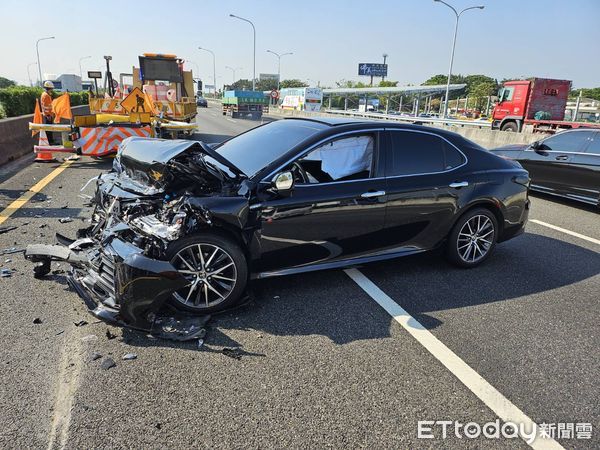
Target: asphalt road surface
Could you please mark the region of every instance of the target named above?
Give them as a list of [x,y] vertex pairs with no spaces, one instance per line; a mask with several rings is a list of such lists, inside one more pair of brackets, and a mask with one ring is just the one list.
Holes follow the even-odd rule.
[[[494,422],[502,411],[518,411],[537,423],[592,424],[591,439],[581,439],[586,431],[556,440],[566,448],[598,448],[600,444],[600,332],[600,214],[593,208],[534,194],[530,222],[525,235],[498,246],[495,255],[482,267],[464,271],[448,265],[437,252],[364,266],[355,271],[334,270],[266,280],[252,284],[253,299],[247,306],[212,319],[204,347],[163,341],[94,321],[76,294],[67,287],[61,267],[45,280],[34,280],[31,264],[18,253],[0,255],[0,268],[9,268],[13,276],[0,278],[0,423],[0,448],[145,448],[278,447],[413,448],[450,446],[462,448],[528,448],[520,438],[455,437],[452,427],[443,441],[441,427],[433,428],[434,440],[418,439],[418,421]],[[83,184],[111,164],[83,158],[71,164],[0,225],[18,227],[0,235],[0,252],[35,242],[51,243],[55,232],[72,235],[90,212],[79,192]],[[61,164],[38,164],[25,160],[0,170],[0,210],[4,209]],[[213,105],[198,112],[199,139],[217,143],[259,123],[222,117]],[[238,348],[240,360],[223,355],[222,348]],[[105,371],[100,365],[110,356],[117,366]],[[121,360],[126,353],[138,354],[134,361]],[[386,302],[395,318],[375,300]],[[103,356],[95,361],[90,357],[95,351]],[[73,222],[59,223],[63,217],[72,217]]]

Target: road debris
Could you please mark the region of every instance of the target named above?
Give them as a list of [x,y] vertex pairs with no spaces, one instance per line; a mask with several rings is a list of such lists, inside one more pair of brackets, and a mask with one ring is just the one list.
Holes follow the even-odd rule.
[[93,352],[92,354],[91,352],[90,359],[91,361],[95,361],[101,358],[102,358],[102,354],[101,354],[98,352]]
[[223,348],[221,351],[222,354],[229,357],[238,360],[242,359],[242,355],[239,349],[240,348]]
[[198,343],[197,345],[198,349],[201,349],[204,344],[205,340],[206,339],[204,339],[207,333],[206,329],[202,329],[198,334]]
[[73,219],[69,217],[63,217],[65,218],[60,218],[59,221],[61,223],[68,223],[73,221]]
[[[2,250],[1,255],[5,255],[17,253],[26,251],[24,250],[26,249],[20,249],[16,247],[12,247],[10,248],[6,248]],[[16,245],[16,242],[15,243]]]
[[108,329],[106,331],[106,336],[108,340],[111,340],[116,338],[118,336],[114,334]]
[[14,230],[18,227],[14,226],[6,226],[4,227],[0,227],[0,234],[6,233],[10,231]]
[[77,322],[73,322],[76,327],[79,327],[84,326],[88,324],[88,322],[84,320],[81,320]]
[[43,323],[41,319],[39,318],[34,318],[33,323],[34,324],[41,324]]
[[116,367],[116,365],[115,361],[111,358],[107,358],[103,360],[100,366],[103,370],[108,370],[113,367]]
[[137,359],[137,354],[133,353],[127,353],[121,358],[124,360],[133,360]]
[[12,272],[11,270],[6,268],[2,268],[1,270],[0,268],[0,277],[6,278],[12,276]]

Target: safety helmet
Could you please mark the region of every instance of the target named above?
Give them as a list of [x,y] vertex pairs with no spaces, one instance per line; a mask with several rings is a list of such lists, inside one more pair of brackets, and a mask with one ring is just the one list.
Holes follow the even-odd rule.
[[52,81],[46,81],[43,83],[43,87],[47,89],[54,89],[54,85]]

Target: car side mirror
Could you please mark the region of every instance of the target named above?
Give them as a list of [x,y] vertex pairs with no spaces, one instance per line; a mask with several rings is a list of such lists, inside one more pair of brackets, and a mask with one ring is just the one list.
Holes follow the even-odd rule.
[[272,190],[280,195],[289,195],[293,189],[294,183],[294,177],[291,171],[285,171],[277,174],[273,179],[271,184]]
[[541,143],[539,141],[535,141],[530,144],[530,148],[534,149],[532,150],[537,150],[541,148]]

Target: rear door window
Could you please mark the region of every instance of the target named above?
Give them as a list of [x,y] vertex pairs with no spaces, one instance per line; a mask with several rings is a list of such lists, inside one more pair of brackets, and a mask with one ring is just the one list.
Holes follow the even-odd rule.
[[462,165],[465,161],[464,157],[456,148],[440,137],[434,134],[410,131],[390,131],[391,148],[388,152],[386,176],[397,176],[416,175],[442,172]]

